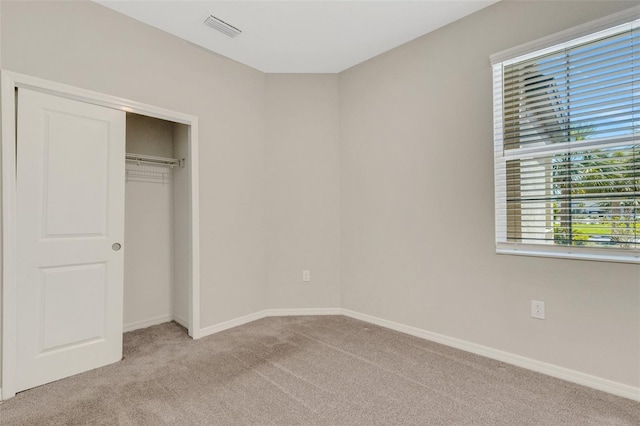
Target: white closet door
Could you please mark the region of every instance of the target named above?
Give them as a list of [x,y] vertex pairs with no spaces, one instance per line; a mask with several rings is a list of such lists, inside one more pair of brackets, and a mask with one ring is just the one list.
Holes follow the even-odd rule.
[[17,354],[16,388],[20,391],[118,361],[122,356],[123,276],[123,250],[116,251],[124,236],[124,180],[125,112],[23,89],[18,89],[17,152]]

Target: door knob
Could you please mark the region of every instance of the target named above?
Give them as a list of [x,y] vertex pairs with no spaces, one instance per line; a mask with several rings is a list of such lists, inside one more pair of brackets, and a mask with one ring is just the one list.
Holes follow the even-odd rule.
[[112,249],[115,251],[119,251],[121,248],[121,244],[119,243],[115,243],[112,245]]

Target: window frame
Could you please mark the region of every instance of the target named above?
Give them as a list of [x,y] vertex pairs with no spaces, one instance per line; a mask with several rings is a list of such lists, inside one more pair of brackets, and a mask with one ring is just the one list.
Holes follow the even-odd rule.
[[571,246],[507,241],[507,224],[506,201],[508,188],[505,180],[508,159],[521,158],[524,154],[561,150],[574,151],[581,148],[591,148],[596,145],[603,145],[601,140],[555,143],[553,148],[539,147],[519,148],[517,153],[504,149],[503,132],[503,68],[509,65],[575,46],[629,29],[640,30],[640,5],[617,13],[508,50],[490,56],[493,74],[493,103],[494,149],[495,241],[497,254],[519,255],[566,259],[589,260],[640,264],[640,247],[630,249]]

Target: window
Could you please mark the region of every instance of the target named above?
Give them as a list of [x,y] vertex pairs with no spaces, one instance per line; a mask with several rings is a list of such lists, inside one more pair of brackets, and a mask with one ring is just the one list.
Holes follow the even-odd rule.
[[494,64],[495,183],[496,187],[496,239],[498,252],[633,262],[640,262],[640,20]]

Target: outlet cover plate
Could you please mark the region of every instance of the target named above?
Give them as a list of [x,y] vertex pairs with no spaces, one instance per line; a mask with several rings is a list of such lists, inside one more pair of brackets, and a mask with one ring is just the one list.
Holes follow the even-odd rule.
[[545,303],[542,301],[531,300],[531,317],[538,319],[545,319]]

